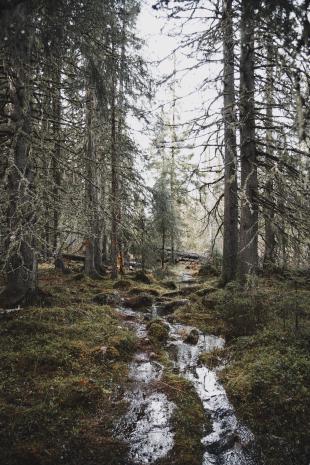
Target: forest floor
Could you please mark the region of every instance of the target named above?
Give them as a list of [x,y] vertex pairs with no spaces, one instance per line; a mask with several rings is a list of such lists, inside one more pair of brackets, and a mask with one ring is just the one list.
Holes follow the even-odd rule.
[[[134,354],[141,349],[141,343],[117,309],[119,295],[133,300],[142,290],[149,295],[163,296],[173,286],[173,276],[161,280],[151,276],[152,284],[146,284],[135,280],[133,272],[115,283],[107,278],[91,280],[78,274],[63,275],[44,265],[40,271],[40,287],[52,296],[48,306],[27,308],[11,314],[1,316],[0,339],[1,390],[0,395],[0,463],[7,465],[57,465],[62,463],[70,465],[120,465],[126,463],[127,445],[115,438],[114,425],[128,408],[123,396],[128,384],[128,365]],[[253,430],[268,465],[308,465],[309,461],[310,401],[309,373],[310,297],[309,281],[303,277],[259,277],[245,292],[233,283],[224,290],[218,287],[218,278],[207,273],[196,277],[196,286],[187,298],[190,302],[172,313],[171,320],[195,326],[206,333],[225,336],[226,348],[201,356],[201,362],[211,367],[223,362],[228,362],[220,375],[229,396],[241,419]],[[167,370],[163,385],[165,391],[177,407],[173,423],[176,432],[174,453],[169,462],[181,465],[199,465],[202,454],[200,439],[206,422],[199,398],[186,382]],[[165,366],[165,352],[161,331],[151,334],[148,350],[152,350],[159,361]],[[177,289],[169,291],[175,299],[181,299]]]

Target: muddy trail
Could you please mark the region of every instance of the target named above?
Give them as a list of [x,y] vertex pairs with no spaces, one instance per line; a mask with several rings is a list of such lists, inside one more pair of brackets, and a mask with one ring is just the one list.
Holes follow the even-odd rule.
[[[202,403],[207,422],[212,424],[212,431],[208,431],[201,439],[204,449],[202,465],[261,465],[255,446],[254,436],[249,429],[240,423],[228,399],[224,388],[217,377],[221,367],[212,370],[199,362],[199,354],[212,352],[215,348],[223,348],[225,344],[224,339],[210,334],[203,334],[194,327],[170,322],[169,315],[162,315],[161,299],[146,312],[135,311],[122,307],[118,309],[130,327],[134,329],[143,346],[144,341],[148,341],[147,323],[159,317],[164,321],[169,333],[165,348],[173,365],[173,372],[190,381]],[[130,384],[125,396],[129,406],[127,411],[116,427],[115,434],[129,445],[128,465],[138,465],[158,463],[170,453],[174,446],[174,429],[171,420],[177,406],[163,393],[156,389],[156,381],[160,381],[164,374],[165,368],[155,360],[155,354],[146,349],[136,354],[129,367],[129,376]],[[178,277],[179,290],[185,287],[194,288],[195,282],[191,274],[184,271]]]

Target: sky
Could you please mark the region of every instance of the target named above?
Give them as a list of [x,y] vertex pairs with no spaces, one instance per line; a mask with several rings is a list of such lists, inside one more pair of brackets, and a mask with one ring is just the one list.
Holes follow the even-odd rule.
[[[219,90],[216,85],[211,84],[200,90],[201,85],[206,78],[211,78],[219,72],[219,66],[213,63],[202,66],[196,69],[185,70],[197,64],[197,55],[189,58],[184,50],[180,50],[180,44],[184,33],[193,33],[203,29],[207,26],[201,18],[193,20],[184,26],[181,33],[181,21],[168,20],[165,10],[156,11],[152,7],[154,0],[141,0],[141,11],[137,23],[137,33],[145,42],[142,52],[144,58],[148,64],[152,76],[159,82],[165,75],[169,75],[173,72],[174,64],[173,52],[177,49],[175,57],[177,72],[175,91],[177,101],[176,108],[180,130],[184,123],[201,114],[202,109],[207,107],[209,103],[213,101]],[[160,112],[161,105],[168,114],[171,109],[173,98],[171,84],[157,86],[155,98],[151,105],[150,110],[153,117]],[[143,125],[136,125],[136,138],[144,151],[148,151],[153,134],[147,131]],[[201,145],[204,141],[204,136],[194,142],[193,133],[188,138],[188,144],[195,143],[201,147],[191,150],[194,154],[194,163],[198,163],[201,159],[201,153],[203,149]],[[206,150],[203,156],[206,160],[214,155],[214,147]],[[217,111],[219,107],[215,106],[213,111]]]
[[[197,55],[190,58],[179,48],[183,34],[181,34],[181,24],[168,19],[165,10],[157,11],[152,8],[153,0],[142,0],[142,7],[137,23],[137,35],[145,41],[142,53],[145,60],[148,64],[153,77],[160,81],[165,75],[169,75],[173,72],[174,64],[173,51],[178,48],[175,59],[178,72],[175,92],[177,99],[176,107],[180,126],[179,134],[183,123],[200,114],[216,96],[219,90],[216,85],[212,84],[202,89],[198,89],[206,78],[211,78],[219,72],[221,65],[207,64],[199,68],[183,71],[186,67],[191,67],[197,63]],[[150,110],[153,117],[160,112],[161,104],[168,113],[172,106],[173,94],[170,86],[166,84],[157,87],[155,98],[151,105]],[[202,146],[188,150],[184,149],[181,153],[181,157],[187,153],[193,153],[193,168],[197,166],[206,167],[214,155],[214,148],[207,149],[202,155]],[[142,124],[135,123],[136,139],[145,152],[150,152],[153,135],[152,131],[148,131]],[[196,21],[194,20],[182,30],[190,33],[205,29],[207,25],[200,19]],[[148,185],[153,185],[155,180],[154,173],[146,171],[144,177]],[[202,242],[198,249],[204,250],[206,246],[205,242],[210,240],[213,233],[209,227],[209,233]],[[199,145],[203,145],[205,137],[194,141],[190,132],[188,138],[188,143],[195,142]],[[205,214],[202,207],[197,205],[196,221]],[[205,203],[213,205],[215,199],[211,194]],[[191,197],[197,197],[198,193],[189,185]],[[209,174],[209,180],[214,176]],[[203,228],[202,224],[196,227]],[[196,228],[193,222],[192,227]]]

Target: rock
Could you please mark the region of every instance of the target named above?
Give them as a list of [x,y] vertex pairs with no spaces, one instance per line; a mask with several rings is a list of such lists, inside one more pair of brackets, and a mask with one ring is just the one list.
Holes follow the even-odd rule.
[[187,286],[178,290],[172,291],[162,294],[162,297],[170,297],[172,298],[180,296],[187,296],[199,290],[200,288],[199,284],[194,286]]
[[121,303],[121,299],[119,294],[118,292],[115,292],[111,293],[102,293],[96,294],[91,301],[99,305],[117,305]]
[[175,323],[176,318],[175,315],[171,314],[167,316],[166,320],[170,323],[172,324]]
[[176,343],[172,342],[171,341],[167,347],[167,350],[169,354],[172,359],[172,360],[177,361],[178,357],[178,353],[179,353],[178,349],[178,345]]
[[149,355],[150,360],[158,359],[157,358],[157,354],[155,352],[151,352]]
[[218,455],[227,450],[231,449],[238,440],[238,437],[236,433],[228,431],[226,431],[222,438],[221,436],[218,440],[214,440],[214,438],[210,435],[212,439],[209,443],[208,440],[208,435],[203,441],[203,443],[207,451],[213,454],[217,454]]
[[143,288],[138,288],[136,287],[129,290],[128,295],[132,295],[147,294],[151,295],[155,297],[159,296],[160,294],[160,292],[159,291],[155,289]]
[[145,284],[151,284],[151,280],[149,276],[144,272],[140,271],[138,271],[133,279],[136,281],[139,281]]
[[195,345],[198,343],[199,337],[199,333],[197,329],[192,329],[189,334],[188,334],[184,340],[184,342],[188,344]]
[[189,304],[189,300],[187,299],[179,299],[181,300],[176,300],[164,303],[160,303],[157,309],[159,314],[162,315],[167,315],[170,313],[174,312],[177,308],[188,305]]
[[147,294],[140,294],[140,295],[127,298],[125,298],[123,303],[125,307],[128,307],[134,310],[142,310],[147,311],[148,307],[150,307],[153,303],[153,298],[151,295]]
[[116,281],[113,286],[113,289],[129,289],[131,286],[131,282],[127,280],[118,280],[120,281]]
[[147,327],[149,336],[151,340],[158,342],[165,342],[168,340],[169,334],[169,328],[163,321],[158,319],[159,320],[153,320],[149,323]]

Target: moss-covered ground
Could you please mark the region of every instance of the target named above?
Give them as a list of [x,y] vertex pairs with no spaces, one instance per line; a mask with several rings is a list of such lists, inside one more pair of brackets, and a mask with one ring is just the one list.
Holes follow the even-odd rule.
[[201,356],[201,361],[211,367],[218,365],[223,359],[228,362],[221,375],[230,399],[235,407],[239,416],[255,433],[267,465],[308,465],[310,460],[310,334],[310,292],[309,277],[293,276],[286,277],[277,276],[257,278],[248,288],[242,289],[234,282],[225,289],[218,288],[216,277],[205,278],[201,290],[192,295],[190,308],[180,309],[175,313],[178,321],[196,326],[208,333],[213,333],[224,336],[226,340],[226,349]]
[[[64,275],[47,266],[40,266],[40,289],[48,296],[45,307],[30,307],[1,317],[0,336],[0,463],[7,465],[118,465],[127,464],[127,445],[115,438],[113,432],[114,425],[127,408],[122,396],[127,387],[128,364],[136,350],[141,350],[138,340],[126,325],[121,315],[110,306],[94,304],[95,295],[119,293],[124,296],[146,293],[156,296],[167,292],[167,287],[155,278],[149,285],[136,280],[133,272],[115,282],[108,278],[93,280],[76,273]],[[159,464],[195,465],[201,462],[202,449],[200,441],[206,421],[200,400],[187,381],[172,373],[172,366],[164,346],[168,334],[165,324],[159,319],[149,326],[150,345],[147,350],[154,350],[155,357],[165,366],[165,376],[156,388],[167,395],[176,405],[173,418],[173,427],[175,431],[175,446],[168,458]]]
[[[1,317],[0,360],[1,369],[0,388],[0,463],[7,465],[119,465],[126,464],[126,445],[113,436],[113,425],[127,409],[122,393],[126,390],[128,364],[134,352],[141,349],[133,333],[126,326],[120,315],[111,306],[94,304],[94,295],[119,293],[129,296],[149,292],[155,297],[168,291],[161,282],[166,276],[154,279],[150,285],[137,281],[132,273],[116,282],[109,279],[91,280],[80,275],[63,275],[51,269],[40,269],[40,288],[50,295],[46,307],[32,307]],[[245,290],[234,283],[222,290],[214,276],[196,278],[201,287],[190,295],[190,304],[175,311],[173,319],[197,327],[206,332],[226,337],[226,348],[201,356],[201,362],[213,368],[224,361],[228,362],[221,375],[228,394],[240,417],[254,432],[265,459],[266,465],[309,465],[310,371],[309,343],[310,327],[310,282],[304,277],[260,277]],[[168,457],[159,461],[157,465],[199,465],[203,452],[200,441],[209,427],[200,400],[187,381],[175,373],[164,346],[167,335],[164,323],[160,320],[149,325],[150,349],[154,352],[153,357],[165,366],[164,377],[158,382],[157,389],[165,393],[176,405],[173,418],[175,446]]]
[[0,396],[0,463],[7,465],[83,464],[120,465],[126,456],[126,446],[113,437],[113,423],[127,408],[122,399],[122,390],[126,381],[128,363],[136,347],[136,337],[122,325],[116,312],[108,306],[98,306],[91,303],[92,296],[98,292],[111,289],[113,284],[110,280],[92,281],[85,278],[77,280],[71,275],[65,276],[50,270],[41,270],[40,288],[51,295],[52,306],[44,308],[32,307],[1,317],[0,332],[0,363],[1,367]]

